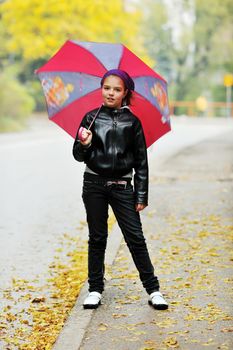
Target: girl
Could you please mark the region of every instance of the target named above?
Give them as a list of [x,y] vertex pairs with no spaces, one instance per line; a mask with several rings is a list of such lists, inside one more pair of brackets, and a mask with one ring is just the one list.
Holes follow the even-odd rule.
[[[87,163],[84,174],[83,191],[82,196],[86,211],[89,231],[88,252],[88,271],[89,293],[82,306],[87,309],[97,308],[101,303],[101,295],[104,289],[104,261],[107,238],[108,205],[111,206],[138,271],[141,281],[149,296],[148,302],[156,309],[167,309],[168,305],[159,290],[159,283],[154,271],[148,252],[142,228],[139,212],[148,205],[148,171],[147,152],[143,130],[140,121],[130,110],[129,106],[134,84],[132,79],[124,70],[114,69],[105,73],[101,81],[103,104],[99,110],[89,111],[82,120],[73,148],[73,153],[75,160]],[[134,169],[134,188],[131,182]]]

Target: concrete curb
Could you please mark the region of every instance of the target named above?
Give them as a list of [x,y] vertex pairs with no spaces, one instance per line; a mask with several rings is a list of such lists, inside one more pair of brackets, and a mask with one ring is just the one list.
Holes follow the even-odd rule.
[[[58,337],[53,347],[53,350],[78,350],[80,347],[87,328],[91,320],[93,314],[95,310],[84,310],[82,306],[83,301],[88,291],[88,283],[86,282],[82,288],[78,297],[76,303],[71,312],[63,327],[61,332]],[[112,265],[114,261],[120,246],[122,238],[122,235],[119,228],[117,224],[115,224],[108,238],[105,261],[106,265]]]

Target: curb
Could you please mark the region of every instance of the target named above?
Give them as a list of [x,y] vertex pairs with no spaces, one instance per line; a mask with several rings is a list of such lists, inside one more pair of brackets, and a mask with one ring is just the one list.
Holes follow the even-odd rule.
[[[81,290],[76,302],[61,331],[52,349],[55,350],[78,350],[80,347],[85,334],[87,328],[91,320],[93,314],[95,310],[84,310],[82,304],[85,297],[88,292],[88,283],[87,280]],[[122,234],[116,222],[108,238],[105,260],[106,265],[112,265],[114,261],[120,246],[122,239]]]

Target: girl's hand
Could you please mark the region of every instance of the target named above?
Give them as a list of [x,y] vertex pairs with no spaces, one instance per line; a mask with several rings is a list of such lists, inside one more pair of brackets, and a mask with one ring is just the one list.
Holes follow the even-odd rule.
[[137,203],[135,207],[136,211],[138,212],[143,210],[147,205],[142,203]]
[[86,146],[91,143],[92,139],[92,132],[89,130],[85,128],[81,128],[80,127],[81,131],[79,135],[80,141],[81,144]]

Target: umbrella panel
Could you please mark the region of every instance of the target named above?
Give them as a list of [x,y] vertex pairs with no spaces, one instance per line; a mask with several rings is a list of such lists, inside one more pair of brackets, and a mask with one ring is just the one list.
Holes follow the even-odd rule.
[[60,71],[81,72],[97,76],[102,77],[106,71],[104,65],[98,60],[96,58],[93,54],[84,48],[70,41],[67,41],[51,59],[35,72],[37,73],[46,72],[51,71],[49,72]]
[[72,41],[77,44],[81,46],[93,54],[96,59],[100,61],[106,69],[107,70],[109,70],[113,68],[118,67],[123,54],[124,45],[120,44],[105,43],[85,42]]
[[151,103],[154,107],[160,111],[160,112],[164,117],[164,118],[169,120],[169,111],[166,84],[162,80],[152,77],[147,76],[143,76],[138,78],[134,78],[135,86],[135,91],[142,96]]
[[100,82],[101,78],[90,75],[89,74],[73,72],[43,72],[38,74],[43,88],[43,89],[46,100],[48,112],[50,118],[76,100],[100,88]]
[[132,105],[130,107],[132,111],[141,121],[144,132],[147,147],[149,147],[158,139],[163,135],[169,131],[170,131],[170,123],[168,123],[162,114],[148,101],[140,95],[134,92],[134,97],[132,101]]
[[65,108],[61,110],[55,115],[50,119],[57,124],[62,128],[69,134],[74,138],[76,137],[77,131],[80,124],[85,114],[91,110],[99,107],[101,103],[102,97],[101,90],[99,89],[86,95],[77,100],[70,104]]

